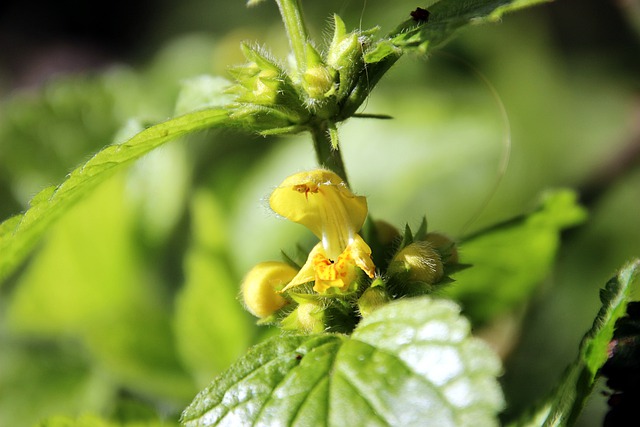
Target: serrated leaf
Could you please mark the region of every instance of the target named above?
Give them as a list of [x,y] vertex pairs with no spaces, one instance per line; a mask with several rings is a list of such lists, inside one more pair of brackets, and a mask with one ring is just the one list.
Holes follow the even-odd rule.
[[565,228],[577,225],[585,220],[586,212],[576,201],[577,197],[575,193],[569,190],[559,190],[545,194],[540,208],[527,216],[502,224],[465,239],[459,245],[460,261],[474,267],[454,274],[455,284],[444,291],[446,295],[462,302],[466,314],[477,324],[488,322],[494,317],[518,306],[528,299],[537,286],[548,274],[552,266],[559,245],[560,231]]
[[503,407],[503,397],[495,378],[500,372],[500,362],[484,343],[469,336],[469,323],[459,315],[459,308],[452,302],[424,297],[393,302],[375,311],[358,326],[351,337],[335,334],[288,336],[272,339],[255,347],[229,370],[199,394],[183,414],[182,421],[186,426],[266,425],[273,426],[362,426],[395,425],[486,426],[497,425],[496,413]]
[[150,151],[166,142],[199,130],[220,126],[230,120],[227,111],[222,109],[209,109],[180,116],[148,128],[133,137],[123,144],[111,145],[99,152],[82,166],[73,171],[63,183],[56,187],[50,187],[43,190],[32,199],[29,209],[23,214],[9,219],[0,225],[0,284],[14,271],[28,254],[51,224],[70,207],[98,184],[104,181],[114,173]]
[[594,387],[598,376],[598,372],[608,359],[608,347],[613,335],[616,321],[625,315],[627,305],[634,290],[634,283],[640,271],[640,258],[623,267],[618,274],[609,281],[601,292],[602,306],[594,321],[592,328],[587,332],[580,345],[578,357],[567,370],[561,382],[544,404],[537,409],[511,425],[513,427],[536,427],[541,426],[548,427],[572,425]]
[[541,3],[548,2],[552,0],[442,0],[428,7],[430,14],[428,21],[420,23],[410,19],[401,24],[390,38],[393,45],[400,47],[406,51],[417,50],[423,53],[432,50],[446,42],[457,31],[467,26],[487,22],[493,22],[498,20],[506,13]]

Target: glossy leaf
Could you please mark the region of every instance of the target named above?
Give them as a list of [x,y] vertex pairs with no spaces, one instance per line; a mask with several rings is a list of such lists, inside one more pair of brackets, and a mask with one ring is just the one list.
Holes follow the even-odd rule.
[[278,337],[257,346],[197,396],[183,414],[182,422],[188,426],[221,426],[247,424],[255,425],[302,426],[326,425],[333,426],[423,425],[454,426],[497,425],[496,413],[503,407],[503,397],[495,378],[500,372],[500,362],[484,343],[469,336],[469,323],[459,315],[459,308],[451,302],[424,297],[394,302],[377,310],[358,326],[351,337],[335,334]]

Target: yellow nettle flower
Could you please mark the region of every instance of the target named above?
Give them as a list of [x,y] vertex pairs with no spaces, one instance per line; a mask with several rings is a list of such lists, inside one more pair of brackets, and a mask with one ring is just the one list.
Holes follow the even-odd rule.
[[243,281],[241,287],[243,300],[246,308],[255,316],[261,318],[266,318],[281,308],[288,303],[277,291],[291,280],[297,273],[296,269],[282,262],[272,261],[259,263],[248,272]]
[[345,291],[356,278],[360,269],[373,279],[375,268],[371,256],[371,249],[358,234],[367,216],[367,203],[364,197],[354,195],[338,175],[328,170],[319,169],[313,171],[297,173],[285,179],[281,185],[275,189],[270,198],[270,206],[277,213],[288,219],[306,226],[321,240],[312,250],[305,264],[283,291],[302,284],[314,281],[314,291],[322,293],[333,286]]

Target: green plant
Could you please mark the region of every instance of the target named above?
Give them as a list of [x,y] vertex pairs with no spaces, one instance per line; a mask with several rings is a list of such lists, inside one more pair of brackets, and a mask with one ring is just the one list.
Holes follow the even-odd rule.
[[[232,80],[206,76],[189,80],[181,90],[174,118],[148,127],[130,122],[117,139],[69,175],[62,184],[43,190],[32,199],[28,210],[0,224],[0,280],[16,287],[2,316],[6,365],[19,367],[22,359],[43,357],[30,344],[47,345],[57,373],[52,389],[70,381],[79,397],[71,403],[49,402],[61,413],[94,412],[111,416],[50,417],[40,425],[163,425],[177,422],[175,416],[197,388],[203,389],[181,415],[183,425],[497,425],[506,403],[498,379],[502,372],[501,361],[487,343],[471,335],[472,328],[487,327],[527,302],[552,267],[562,231],[585,222],[586,212],[572,190],[548,191],[534,210],[455,240],[433,231],[425,218],[401,231],[370,214],[366,198],[352,193],[339,125],[348,120],[383,120],[390,116],[359,112],[383,77],[405,54],[431,54],[465,26],[499,20],[504,14],[541,1],[441,1],[409,12],[407,20],[385,36],[376,28],[350,30],[338,15],[333,15],[331,38],[324,50],[309,37],[299,0],[277,0],[292,52],[292,66],[286,66],[263,47],[242,44],[246,63],[229,69]],[[283,330],[262,338],[237,303],[211,306],[211,301],[233,301],[240,286],[233,274],[234,263],[224,206],[236,196],[228,181],[243,182],[240,170],[263,153],[248,156],[246,140],[236,150],[207,151],[202,141],[190,142],[225,177],[189,192],[189,162],[198,163],[179,145],[155,151],[127,170],[134,162],[169,141],[217,128],[264,136],[310,133],[318,168],[288,176],[270,193],[269,206],[278,214],[309,229],[320,241],[305,240],[292,251],[284,249],[281,260],[260,263],[243,279],[242,296],[246,308],[264,323]],[[556,391],[530,411],[515,417],[514,425],[566,425],[575,421],[605,362],[615,323],[625,314],[640,263],[637,259],[624,266],[601,292],[602,307]],[[188,248],[178,255],[158,248],[188,233]],[[183,271],[154,270],[151,265],[179,257]],[[47,234],[49,240],[23,273],[18,270]],[[184,218],[179,206],[189,205],[189,231],[179,227]],[[141,86],[145,78],[119,77],[115,80]],[[256,236],[239,243],[240,250],[250,250]],[[93,251],[73,253],[80,241]],[[236,356],[254,342],[260,342],[234,363]],[[54,290],[46,278],[59,277]],[[97,229],[87,218],[101,218]],[[46,385],[35,390],[47,398]],[[90,284],[84,289],[72,285],[81,282]],[[74,309],[56,311],[56,305]],[[264,239],[276,248],[275,239]]]

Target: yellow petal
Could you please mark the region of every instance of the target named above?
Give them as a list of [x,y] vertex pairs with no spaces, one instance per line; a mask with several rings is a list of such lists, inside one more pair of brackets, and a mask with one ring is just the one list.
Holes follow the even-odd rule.
[[372,252],[370,248],[360,235],[356,235],[355,239],[350,246],[351,253],[353,258],[356,265],[361,269],[371,278],[373,278],[375,274],[375,266],[371,257]]
[[291,280],[282,290],[281,293],[293,287],[301,285],[315,280],[315,274],[316,276],[313,260],[316,255],[320,253],[325,254],[321,243],[318,243],[311,251],[305,263],[295,276]]
[[374,278],[375,268],[371,256],[371,249],[357,233],[353,240],[338,257],[332,259],[328,258],[321,243],[317,244],[311,251],[305,264],[298,273],[282,291],[310,282],[314,282],[313,290],[319,293],[325,293],[329,288],[336,287],[345,292],[357,277],[358,269],[363,270],[370,278]]
[[284,306],[288,303],[282,296],[277,293],[277,289],[291,280],[297,273],[295,269],[287,264],[280,262],[261,262],[250,270],[245,277],[241,286],[243,299],[246,307],[254,316],[261,318],[265,318]]
[[367,203],[365,197],[354,195],[338,175],[328,170],[319,169],[313,171],[297,173],[285,179],[281,185],[274,190],[270,198],[270,206],[277,213],[288,219],[306,226],[321,240],[327,256],[331,259],[336,259],[353,240],[365,221],[367,214]]

